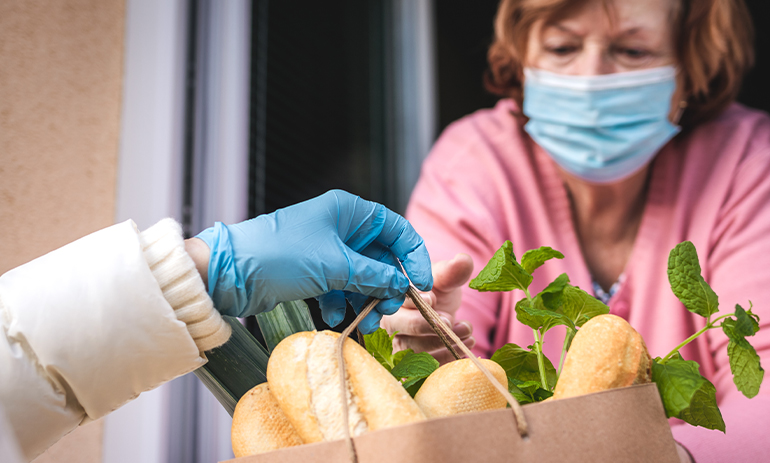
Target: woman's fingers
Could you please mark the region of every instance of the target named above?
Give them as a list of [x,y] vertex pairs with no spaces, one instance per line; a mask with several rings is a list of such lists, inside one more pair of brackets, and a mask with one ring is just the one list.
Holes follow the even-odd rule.
[[[437,311],[443,323],[447,326],[451,326],[455,334],[471,349],[476,342],[472,335],[472,327],[469,322],[455,320],[454,314],[460,306],[462,286],[467,283],[473,270],[473,262],[468,255],[458,254],[453,259],[436,263],[433,267],[434,285],[432,291],[420,293],[424,300]],[[411,299],[407,298],[400,310],[393,315],[383,317],[381,324],[390,334],[397,333],[394,339],[394,352],[410,348],[417,352],[429,352],[442,364],[455,359],[420,313]]]
[[[397,335],[393,341],[394,351],[404,350],[410,348],[416,352],[429,352],[448,351],[443,343],[438,336],[433,335],[433,336],[409,337]],[[463,342],[467,344],[471,339],[475,346],[475,340],[471,335],[469,335],[464,338],[461,338]]]
[[[391,316],[384,316],[382,322],[382,327],[391,334],[398,332],[399,335],[406,336],[418,336],[435,335],[435,334],[429,323],[425,320],[420,312],[415,309],[405,309],[403,308]],[[441,320],[446,326],[455,326],[454,316],[443,312],[437,312]]]
[[[425,302],[433,308],[436,303],[436,295],[431,291],[429,292],[421,292],[419,293],[422,297]],[[405,301],[402,308],[411,309],[417,309],[417,307],[410,297],[406,297]]]
[[451,290],[457,287],[463,286],[470,278],[474,267],[472,258],[468,255],[463,253],[457,253],[452,259],[438,262],[433,265],[434,289],[440,292]]
[[[424,335],[413,336],[397,334],[394,340],[394,350],[397,351],[410,348],[417,352],[429,352],[443,350],[447,349],[439,337],[433,333],[429,326],[426,328],[431,333]],[[472,328],[470,324],[464,321],[458,323],[453,326],[453,331],[461,340],[466,341],[472,338]]]
[[435,310],[454,314],[460,306],[461,300],[462,288],[470,278],[473,271],[473,260],[466,254],[457,254],[453,259],[444,261],[437,262],[433,267],[434,284],[431,293],[434,303],[432,306]]

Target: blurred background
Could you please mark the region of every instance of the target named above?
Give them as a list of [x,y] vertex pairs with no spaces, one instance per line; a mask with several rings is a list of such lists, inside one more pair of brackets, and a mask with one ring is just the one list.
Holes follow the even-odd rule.
[[[131,218],[143,229],[168,215],[180,221],[190,237],[217,221],[232,223],[319,195],[330,188],[342,188],[402,213],[423,161],[438,134],[451,122],[478,109],[493,106],[497,99],[484,91],[482,81],[497,0],[282,0],[4,0],[0,5],[0,215],[4,236],[0,243],[0,273],[98,229]],[[229,416],[192,374],[147,393],[105,419],[83,426],[35,461],[40,462],[212,462],[230,459]],[[756,27],[757,65],[745,81],[740,102],[770,111],[770,40],[762,21],[770,18],[770,5],[762,0],[748,0]]]

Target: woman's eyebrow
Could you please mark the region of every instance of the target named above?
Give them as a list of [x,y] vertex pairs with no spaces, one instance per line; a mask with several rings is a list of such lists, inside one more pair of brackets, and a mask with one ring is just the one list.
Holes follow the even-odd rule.
[[546,25],[546,27],[552,27],[569,34],[578,36],[582,36],[583,34],[563,24],[559,23],[551,23]]
[[637,27],[631,27],[627,29],[623,30],[620,31],[617,35],[618,37],[629,36],[635,35],[641,32],[644,32],[644,28],[640,26],[635,26]]

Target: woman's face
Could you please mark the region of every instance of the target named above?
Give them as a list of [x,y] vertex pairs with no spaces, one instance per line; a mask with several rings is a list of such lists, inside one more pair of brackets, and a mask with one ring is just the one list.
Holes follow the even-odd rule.
[[584,5],[564,17],[549,22],[541,21],[534,24],[529,35],[526,60],[527,66],[562,74],[575,75],[597,75],[644,69],[676,64],[674,50],[671,17],[674,0],[613,0],[607,8],[601,0],[589,0]]

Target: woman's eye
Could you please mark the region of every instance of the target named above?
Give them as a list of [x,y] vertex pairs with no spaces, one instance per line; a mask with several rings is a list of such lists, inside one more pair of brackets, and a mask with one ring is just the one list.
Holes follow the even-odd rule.
[[633,48],[619,47],[614,51],[617,53],[628,59],[632,59],[636,60],[641,59],[648,57],[650,53],[646,50],[639,48]]
[[575,52],[577,49],[577,47],[569,45],[564,45],[560,46],[552,46],[547,48],[547,52],[561,56],[565,56]]

